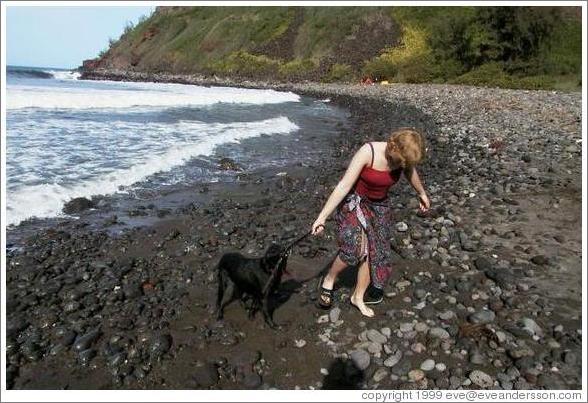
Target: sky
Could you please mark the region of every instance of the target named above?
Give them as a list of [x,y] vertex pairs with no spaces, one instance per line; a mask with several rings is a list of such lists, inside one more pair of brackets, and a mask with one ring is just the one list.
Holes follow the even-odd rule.
[[150,15],[155,7],[134,6],[16,6],[6,5],[6,57],[7,65],[38,67],[75,68],[81,65],[83,60],[95,58],[100,51],[107,48],[109,38],[118,39],[122,33],[127,22],[136,23],[141,15]]

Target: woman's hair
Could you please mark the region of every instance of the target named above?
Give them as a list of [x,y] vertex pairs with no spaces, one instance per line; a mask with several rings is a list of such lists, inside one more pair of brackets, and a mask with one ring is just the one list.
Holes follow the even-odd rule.
[[424,158],[426,150],[423,137],[419,132],[412,128],[401,128],[392,132],[387,142],[386,151],[386,155],[389,159],[393,152],[397,153],[400,159],[400,164],[402,168],[410,167],[419,164]]

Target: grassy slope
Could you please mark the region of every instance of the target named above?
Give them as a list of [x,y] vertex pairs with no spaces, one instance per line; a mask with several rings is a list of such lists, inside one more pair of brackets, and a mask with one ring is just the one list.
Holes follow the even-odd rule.
[[[111,47],[104,58],[104,66],[149,71],[164,71],[182,73],[196,73],[200,72],[261,78],[332,80],[354,80],[374,68],[393,81],[424,82],[458,82],[477,85],[495,85],[508,87],[577,89],[580,83],[581,71],[581,23],[573,12],[567,13],[568,17],[555,28],[550,42],[546,44],[535,62],[549,73],[528,71],[527,77],[507,75],[496,65],[483,66],[467,73],[452,63],[436,64],[430,57],[429,39],[439,25],[456,17],[467,19],[475,13],[475,7],[207,7],[174,7],[160,10],[125,34]],[[377,44],[376,50],[360,53],[360,49],[368,44]],[[388,64],[392,60],[407,60],[399,69],[396,63],[392,69]],[[349,55],[359,52],[360,60]]]

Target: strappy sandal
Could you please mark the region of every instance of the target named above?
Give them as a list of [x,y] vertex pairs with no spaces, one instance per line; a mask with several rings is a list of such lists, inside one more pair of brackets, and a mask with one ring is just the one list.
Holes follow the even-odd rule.
[[322,286],[325,276],[322,276],[319,281],[318,286],[319,295],[317,305],[318,308],[325,310],[331,309],[333,302],[333,290],[327,289]]

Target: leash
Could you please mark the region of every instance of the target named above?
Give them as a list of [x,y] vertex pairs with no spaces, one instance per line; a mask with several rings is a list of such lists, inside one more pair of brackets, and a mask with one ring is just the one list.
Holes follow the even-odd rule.
[[[288,257],[293,247],[311,234],[312,234],[312,230],[310,230],[289,244],[280,255],[277,263],[273,269],[269,279],[264,287],[263,291],[263,295],[266,296],[269,289],[275,278],[275,277],[284,258]],[[324,229],[324,225],[320,224],[319,228],[321,225]],[[287,274],[287,269],[283,271]]]

